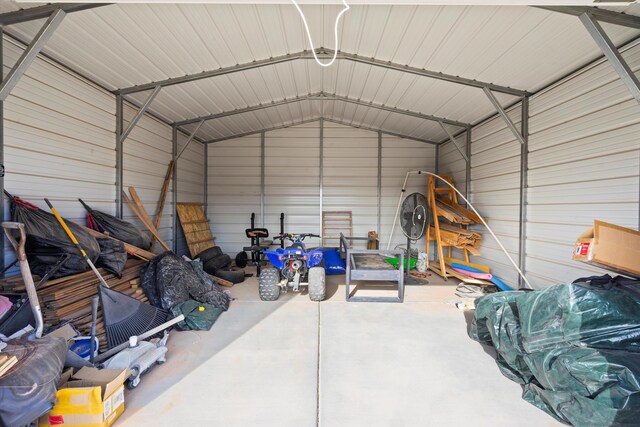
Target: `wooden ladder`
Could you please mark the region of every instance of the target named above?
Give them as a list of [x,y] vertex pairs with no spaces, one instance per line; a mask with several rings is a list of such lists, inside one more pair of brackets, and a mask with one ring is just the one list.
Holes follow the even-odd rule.
[[327,246],[327,241],[332,240],[339,241],[341,232],[346,237],[352,237],[353,228],[352,211],[322,211],[322,246]]

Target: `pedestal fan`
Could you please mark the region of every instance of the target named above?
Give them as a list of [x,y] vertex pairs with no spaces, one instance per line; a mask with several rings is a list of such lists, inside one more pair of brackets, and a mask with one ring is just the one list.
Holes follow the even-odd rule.
[[424,195],[416,192],[409,195],[405,198],[401,206],[400,213],[400,225],[403,233],[407,238],[407,250],[405,274],[409,277],[411,252],[411,242],[419,240],[424,236],[429,225],[429,210],[427,201]]

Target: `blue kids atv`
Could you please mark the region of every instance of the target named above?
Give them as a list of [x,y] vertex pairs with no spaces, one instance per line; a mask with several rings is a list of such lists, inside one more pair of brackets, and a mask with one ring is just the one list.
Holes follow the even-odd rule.
[[289,247],[263,251],[274,268],[266,268],[262,270],[258,279],[259,287],[259,295],[262,301],[274,301],[278,299],[282,289],[285,294],[290,286],[296,292],[300,290],[300,286],[308,286],[309,298],[313,301],[322,301],[325,297],[325,270],[321,265],[323,256],[322,251],[318,249],[307,251],[303,242],[306,237],[321,237],[315,234],[302,234],[296,235],[287,233],[273,238],[276,239],[287,240],[292,243]]

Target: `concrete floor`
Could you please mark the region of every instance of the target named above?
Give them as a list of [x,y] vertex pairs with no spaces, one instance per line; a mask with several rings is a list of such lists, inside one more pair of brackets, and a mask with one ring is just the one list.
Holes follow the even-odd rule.
[[479,344],[468,338],[466,316],[452,304],[456,282],[445,282],[437,276],[430,276],[428,285],[406,287],[404,304],[362,303],[345,303],[343,276],[332,276],[328,281],[328,299],[320,304],[310,302],[306,294],[289,293],[276,302],[259,301],[256,278],[250,278],[230,289],[236,299],[209,332],[173,332],[169,341],[168,361],[145,376],[138,389],[126,393],[125,412],[115,426],[198,426],[202,425],[303,427],[308,426],[506,426],[555,426],[561,424],[521,399],[521,387],[502,376],[493,359]]

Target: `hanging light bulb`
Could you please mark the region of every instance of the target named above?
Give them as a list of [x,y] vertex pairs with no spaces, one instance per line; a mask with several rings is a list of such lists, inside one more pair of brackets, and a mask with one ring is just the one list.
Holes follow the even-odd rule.
[[334,30],[335,43],[335,47],[332,59],[327,63],[321,62],[316,54],[311,35],[307,21],[303,12],[296,0],[292,0],[292,2],[298,11],[303,21],[307,35],[311,48],[312,53],[315,60],[320,66],[324,67],[328,67],[332,65],[336,59],[338,51],[339,42],[338,35],[338,28],[340,20],[343,14],[348,11],[350,7],[345,0],[342,0],[344,7],[337,16],[335,21]]

